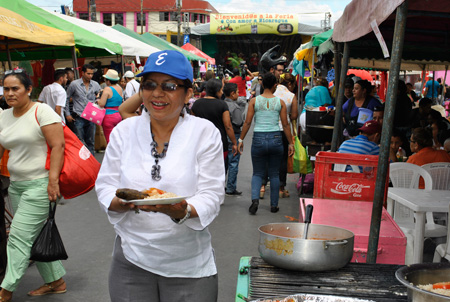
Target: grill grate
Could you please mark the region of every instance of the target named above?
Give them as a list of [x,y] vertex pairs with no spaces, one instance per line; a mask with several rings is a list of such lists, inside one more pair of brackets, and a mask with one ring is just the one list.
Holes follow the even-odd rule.
[[277,268],[268,264],[258,257],[252,257],[251,259],[249,272],[250,276],[249,295],[250,300],[272,297],[281,297],[299,293],[315,294],[320,295],[332,295],[373,300],[379,302],[394,302],[407,301],[407,290],[395,277],[396,270],[401,267],[397,265],[375,264],[350,263],[345,267],[335,271],[321,272],[305,272],[291,271]]

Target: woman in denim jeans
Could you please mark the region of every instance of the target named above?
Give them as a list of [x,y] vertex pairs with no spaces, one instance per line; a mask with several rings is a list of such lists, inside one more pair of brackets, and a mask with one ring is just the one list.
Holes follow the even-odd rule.
[[279,197],[278,189],[280,184],[279,175],[279,170],[283,153],[283,145],[278,122],[281,119],[282,126],[289,143],[288,154],[292,155],[294,151],[294,147],[287,117],[285,103],[273,94],[276,90],[277,80],[274,74],[270,73],[263,76],[263,82],[264,92],[259,96],[250,100],[246,120],[244,123],[239,142],[239,151],[243,152],[243,141],[251,125],[253,117],[255,116],[255,124],[251,152],[253,168],[253,173],[251,186],[252,190],[252,203],[249,209],[250,214],[254,215],[257,211],[259,203],[259,192],[265,172],[266,164],[268,165],[268,174],[270,181],[270,186],[271,212],[275,213],[279,211],[278,203]]

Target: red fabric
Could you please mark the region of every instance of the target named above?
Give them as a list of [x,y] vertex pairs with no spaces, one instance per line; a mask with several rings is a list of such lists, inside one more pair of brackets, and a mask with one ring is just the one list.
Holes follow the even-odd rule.
[[36,61],[35,63],[31,64],[33,69],[33,76],[29,78],[31,78],[33,85],[33,87],[39,87],[39,80],[42,76],[42,63],[41,65],[40,61]]
[[377,93],[378,93],[379,97],[384,101],[386,100],[387,80],[387,73],[386,71],[382,71],[380,75],[380,86]]
[[54,81],[54,71],[55,73],[54,63],[57,61],[53,59],[50,60],[46,60],[44,61],[44,65],[42,71],[42,80],[41,82],[42,86],[46,86],[53,83]]

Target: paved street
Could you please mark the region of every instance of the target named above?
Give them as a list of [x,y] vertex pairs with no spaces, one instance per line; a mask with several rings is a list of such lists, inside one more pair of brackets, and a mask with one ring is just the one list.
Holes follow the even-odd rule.
[[[14,301],[29,302],[43,301],[47,302],[60,301],[68,302],[81,301],[103,302],[110,301],[108,291],[107,281],[114,238],[114,231],[105,214],[100,210],[95,192],[92,191],[81,197],[63,202],[64,204],[57,207],[56,216],[56,221],[70,259],[63,262],[67,272],[66,278],[68,291],[64,295],[49,295],[42,297],[27,297],[27,292],[40,286],[43,282],[34,265],[30,267],[14,295]],[[219,216],[209,228],[212,235],[219,275],[219,302],[226,302],[235,301],[236,284],[237,280],[239,259],[243,256],[257,256],[259,237],[258,227],[265,224],[275,222],[287,222],[286,215],[298,218],[298,200],[295,187],[296,176],[290,174],[287,188],[291,194],[291,198],[279,199],[280,212],[274,214],[270,212],[270,206],[267,191],[265,200],[261,200],[259,210],[255,216],[249,216],[248,209],[251,202],[250,187],[252,168],[250,157],[251,132],[245,140],[245,149],[240,164],[240,171],[238,177],[238,190],[243,190],[243,195],[239,197],[226,197]],[[104,154],[95,155],[100,160]]]

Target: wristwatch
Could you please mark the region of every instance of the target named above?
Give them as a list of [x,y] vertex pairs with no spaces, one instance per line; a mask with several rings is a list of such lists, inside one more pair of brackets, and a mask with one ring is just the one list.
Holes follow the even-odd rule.
[[183,218],[179,219],[171,218],[173,222],[177,223],[178,224],[182,224],[190,217],[191,213],[191,206],[188,204],[186,208],[187,212],[186,214]]
[[243,139],[239,138],[238,141],[238,143],[242,143],[243,141]]

